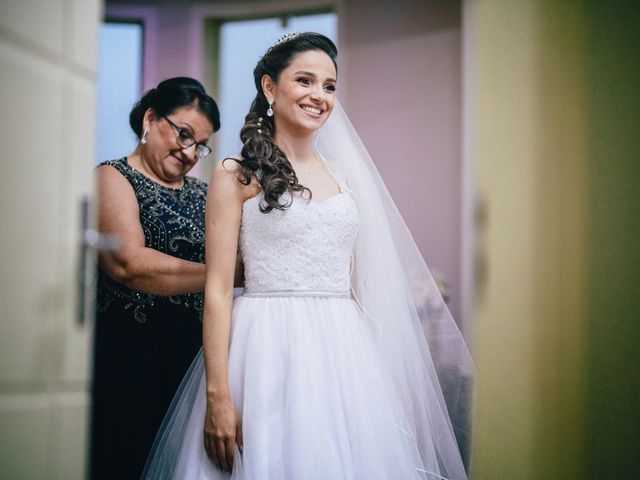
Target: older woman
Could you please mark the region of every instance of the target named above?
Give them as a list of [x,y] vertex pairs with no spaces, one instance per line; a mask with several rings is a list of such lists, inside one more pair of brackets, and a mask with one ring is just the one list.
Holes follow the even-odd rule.
[[96,171],[99,200],[99,230],[119,237],[119,250],[100,254],[97,305],[92,443],[92,478],[139,479],[147,455],[162,419],[181,380],[202,344],[201,321],[205,275],[204,258],[204,214],[207,184],[186,174],[212,150],[206,145],[220,126],[218,106],[197,80],[181,77],[166,80],[145,94],[130,112],[130,125],[139,139],[137,149],[127,157],[102,163]]

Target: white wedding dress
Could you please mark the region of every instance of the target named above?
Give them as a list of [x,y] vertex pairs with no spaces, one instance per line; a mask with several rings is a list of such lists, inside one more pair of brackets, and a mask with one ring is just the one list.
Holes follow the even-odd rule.
[[339,180],[342,192],[320,203],[293,195],[289,209],[262,214],[259,210],[260,195],[244,202],[239,247],[244,261],[246,290],[233,304],[229,359],[229,381],[232,400],[242,420],[244,443],[243,455],[237,453],[232,475],[221,473],[208,458],[203,447],[203,426],[205,411],[205,384],[202,353],[196,359],[179,392],[155,444],[145,472],[145,478],[193,480],[243,479],[260,480],[380,480],[442,479],[434,445],[420,445],[420,453],[412,432],[417,428],[409,422],[378,354],[373,339],[376,329],[350,293],[352,251],[359,229],[359,207],[344,182]]

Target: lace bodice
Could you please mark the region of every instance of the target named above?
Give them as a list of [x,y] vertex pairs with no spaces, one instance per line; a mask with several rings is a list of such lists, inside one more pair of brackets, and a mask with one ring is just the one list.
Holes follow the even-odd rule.
[[240,236],[240,247],[245,269],[245,286],[247,292],[263,292],[297,290],[307,290],[325,292],[348,292],[350,283],[350,262],[352,249],[358,232],[359,218],[355,201],[341,181],[341,192],[320,203],[287,193],[287,201],[293,197],[292,205],[284,211],[274,210],[266,214],[260,212],[259,205],[262,194],[246,201],[243,208]]

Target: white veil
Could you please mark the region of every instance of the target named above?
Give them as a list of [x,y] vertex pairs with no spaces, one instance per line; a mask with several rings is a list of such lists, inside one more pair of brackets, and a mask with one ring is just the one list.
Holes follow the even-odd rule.
[[354,252],[352,289],[363,310],[374,326],[377,342],[407,416],[408,424],[415,427],[411,433],[421,453],[435,445],[438,474],[448,479],[466,478],[462,458],[468,459],[471,388],[473,365],[462,335],[439,292],[426,264],[370,157],[340,104],[336,103],[332,115],[318,133],[316,146],[334,170],[345,179],[357,202],[360,212],[360,229]]

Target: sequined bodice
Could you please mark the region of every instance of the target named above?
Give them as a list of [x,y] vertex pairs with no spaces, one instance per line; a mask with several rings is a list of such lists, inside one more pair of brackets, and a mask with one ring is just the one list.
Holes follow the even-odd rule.
[[[145,246],[185,260],[204,263],[204,214],[207,191],[207,184],[193,177],[185,177],[183,188],[169,188],[156,183],[131,167],[125,158],[117,160],[105,162],[100,165],[108,165],[117,169],[132,186],[137,199],[140,213],[139,219],[145,238]],[[197,293],[168,297],[160,297],[132,290],[112,280],[100,269],[98,273],[98,290],[97,307],[99,311],[107,311],[117,298],[125,309],[132,312],[136,320],[140,322],[146,321],[146,311],[153,307],[161,308],[161,303],[167,301],[201,312],[203,307],[203,293]]]
[[341,184],[342,192],[320,203],[294,195],[292,205],[284,211],[274,210],[266,214],[260,212],[259,205],[262,194],[244,202],[240,236],[240,247],[245,270],[245,287],[248,292],[260,292],[298,290],[306,290],[326,292],[348,292],[350,283],[350,262],[352,249],[358,232],[359,219],[357,207],[350,193]]

